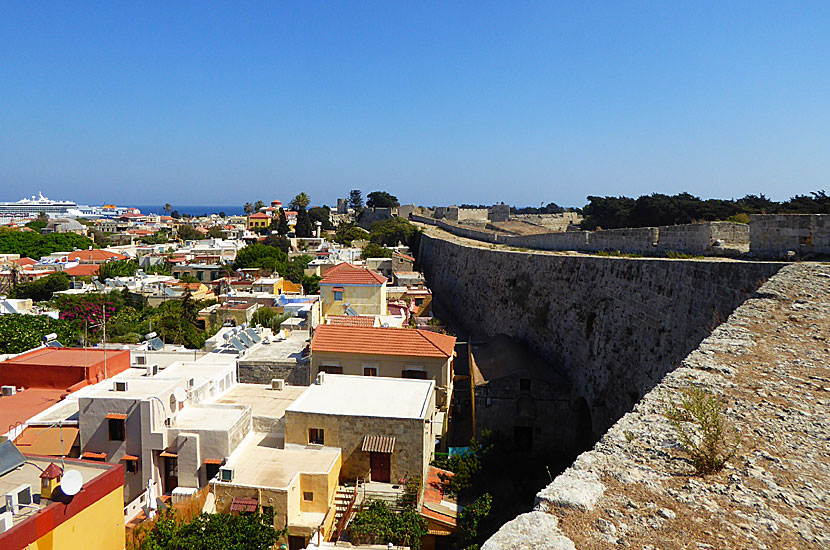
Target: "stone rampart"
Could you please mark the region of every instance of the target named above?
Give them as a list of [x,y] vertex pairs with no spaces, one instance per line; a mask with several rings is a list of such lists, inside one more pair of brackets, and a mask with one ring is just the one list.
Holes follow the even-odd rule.
[[776,263],[697,260],[636,259],[523,252],[489,248],[431,231],[423,234],[419,258],[434,296],[433,306],[437,316],[448,320],[472,337],[503,333],[523,340],[549,361],[562,366],[572,381],[575,398],[585,399],[591,412],[594,435],[600,435],[648,391],[762,283],[784,265]]
[[750,253],[755,256],[769,258],[784,258],[791,252],[799,256],[820,255],[830,255],[830,214],[788,214],[784,215],[750,215]]
[[[482,546],[482,550],[529,549],[572,550],[576,548],[830,548],[828,496],[830,470],[824,457],[830,456],[830,408],[830,370],[826,365],[830,307],[830,265],[797,263],[786,265],[747,300],[633,408],[615,423],[591,450],[580,455],[571,466],[537,494],[535,508],[504,525]],[[721,472],[698,477],[682,450],[676,429],[666,417],[666,401],[678,402],[694,388],[708,392],[721,402],[728,442],[740,433],[737,451]],[[695,306],[678,296],[685,304],[671,313],[696,320]],[[654,261],[619,260],[631,266]],[[739,264],[753,273],[761,264]],[[695,289],[687,293],[694,299],[705,298]],[[677,284],[669,277],[666,288]]]
[[514,214],[510,216],[510,219],[524,222],[544,227],[552,231],[566,231],[569,225],[574,224],[579,224],[582,220],[582,216],[575,212],[564,212],[557,214]]

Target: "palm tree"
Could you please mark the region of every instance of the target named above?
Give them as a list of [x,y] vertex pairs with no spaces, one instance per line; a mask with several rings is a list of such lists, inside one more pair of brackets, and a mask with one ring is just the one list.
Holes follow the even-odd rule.
[[265,208],[265,204],[261,200],[257,200],[254,204],[253,209],[258,212]]
[[302,192],[293,198],[289,205],[292,210],[298,210],[301,208],[306,209],[310,203],[310,197],[304,192]]
[[254,210],[253,206],[250,202],[246,202],[244,206],[244,212],[248,215],[252,214]]
[[166,214],[169,215],[170,211],[172,210],[172,206],[170,203],[166,203],[163,208]]

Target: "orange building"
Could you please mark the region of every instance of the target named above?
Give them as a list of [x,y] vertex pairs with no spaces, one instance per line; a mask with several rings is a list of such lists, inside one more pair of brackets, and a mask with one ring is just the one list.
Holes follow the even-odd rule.
[[30,388],[47,388],[71,391],[88,384],[93,384],[130,368],[130,350],[111,350],[43,347],[20,355],[0,363],[0,385]]

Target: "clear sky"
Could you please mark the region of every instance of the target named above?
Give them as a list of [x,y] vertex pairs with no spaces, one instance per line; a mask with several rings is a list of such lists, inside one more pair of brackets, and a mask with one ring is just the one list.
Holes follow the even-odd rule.
[[310,194],[314,203],[332,203],[353,188],[390,191],[406,204],[486,203],[584,205],[586,196],[688,191],[704,197],[735,197],[762,192],[777,200],[830,187],[830,2],[700,1],[694,2],[572,2],[246,2],[0,2],[0,200],[15,200],[42,190],[47,196],[92,203],[225,205],[276,198],[286,201],[301,190]]

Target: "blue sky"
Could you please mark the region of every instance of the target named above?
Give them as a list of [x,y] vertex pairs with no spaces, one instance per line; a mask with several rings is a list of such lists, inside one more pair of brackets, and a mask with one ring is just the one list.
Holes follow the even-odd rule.
[[409,204],[487,203],[584,205],[586,196],[688,191],[701,196],[727,198],[762,192],[777,200],[830,187],[830,8],[829,2],[635,2],[584,3],[482,2],[301,2],[292,4],[263,2],[73,3],[2,2],[0,12],[0,200],[14,200],[41,190],[48,196],[93,203],[146,204],[230,204],[290,197],[305,190],[315,203],[332,203],[350,189],[387,190]]

